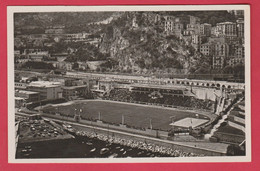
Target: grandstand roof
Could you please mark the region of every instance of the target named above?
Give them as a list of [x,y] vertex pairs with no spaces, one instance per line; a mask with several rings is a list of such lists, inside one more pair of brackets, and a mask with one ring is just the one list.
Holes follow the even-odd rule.
[[135,87],[148,88],[164,89],[177,90],[187,90],[187,88],[173,86],[165,85],[158,85],[144,84],[133,84],[135,85],[131,85],[131,87]]

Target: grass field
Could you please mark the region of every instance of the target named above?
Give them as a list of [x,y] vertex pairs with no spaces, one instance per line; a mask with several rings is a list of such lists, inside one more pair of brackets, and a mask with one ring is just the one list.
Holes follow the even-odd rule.
[[[136,127],[148,128],[150,125],[150,118],[154,129],[170,130],[172,126],[171,125],[171,117],[173,117],[173,120],[176,121],[183,119],[187,117],[196,118],[195,113],[184,111],[173,110],[164,108],[160,108],[131,104],[121,103],[106,101],[98,101],[92,100],[94,101],[85,101],[81,103],[77,103],[68,105],[55,106],[51,107],[50,106],[45,108],[44,111],[53,111],[68,115],[74,115],[76,112],[81,114],[85,118],[98,119],[100,111],[101,115],[101,120],[106,122],[120,124],[122,121],[122,115],[124,115],[125,124]],[[199,114],[199,118],[204,119],[209,119],[204,116]],[[82,112],[78,112],[81,108]],[[74,110],[77,109],[77,111]]]

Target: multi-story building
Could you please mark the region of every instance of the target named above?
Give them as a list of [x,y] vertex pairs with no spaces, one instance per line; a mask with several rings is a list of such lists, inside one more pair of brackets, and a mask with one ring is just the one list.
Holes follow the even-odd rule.
[[183,24],[181,24],[181,23],[170,20],[166,20],[168,21],[165,21],[165,31],[168,32],[172,32],[176,31],[184,29],[183,28]]
[[191,34],[191,45],[198,51],[200,49],[200,45],[204,43],[206,43],[207,39],[205,36],[197,34],[193,34],[192,36]]
[[208,38],[211,34],[211,24],[203,23],[205,24],[201,24],[200,27],[200,34],[203,35],[207,36]]
[[244,46],[242,45],[237,44],[237,45],[231,47],[233,47],[233,51],[234,51],[232,54],[232,56],[230,56],[227,62],[227,65],[232,66],[234,66],[238,64],[244,64],[245,62],[245,57]]
[[232,67],[238,64],[244,64],[245,60],[244,62],[244,59],[240,58],[237,58],[233,56],[229,57],[229,59],[227,61],[227,65],[232,66]]
[[223,37],[232,38],[237,36],[237,28],[236,23],[230,22],[221,22],[223,23],[218,23],[217,26],[217,31],[219,32],[219,36]]
[[18,97],[22,98],[27,102],[35,102],[40,100],[40,93],[38,92],[29,91],[21,90],[16,90],[15,92],[15,96]]
[[63,90],[63,97],[68,100],[72,100],[80,97],[84,97],[87,93],[88,92],[87,85],[82,85],[78,86],[66,86],[62,88]]
[[19,82],[15,82],[15,89],[22,90],[23,90],[27,89],[28,83]]
[[210,43],[203,43],[205,44],[201,44],[200,47],[200,52],[205,55],[208,56],[210,56],[214,55],[215,49],[214,50],[214,45]]
[[237,33],[238,37],[242,37],[243,39],[244,35],[244,20],[243,19],[239,19],[236,21],[237,25]]
[[217,27],[212,27],[211,30],[211,38],[212,36],[219,37],[219,33]]
[[229,53],[229,47],[227,43],[217,42],[215,45],[215,54],[216,56],[220,56],[227,57]]
[[192,43],[195,44],[201,44],[201,36],[197,34],[193,35],[192,36]]
[[60,82],[41,81],[40,81],[32,81],[28,86],[28,90],[30,91],[39,92],[40,94],[40,100],[49,99],[53,99],[62,98],[62,90],[61,86],[62,86]]
[[214,54],[212,61],[212,65],[213,69],[221,69],[225,66],[226,58],[223,56],[215,56]]
[[184,36],[187,36],[194,35],[194,31],[192,30],[184,30],[183,33]]
[[234,10],[234,15],[239,16],[244,16],[244,10]]
[[197,24],[187,24],[186,26],[186,30],[189,31],[193,31],[195,35],[196,34],[200,34],[200,24],[196,23]]
[[179,18],[178,17],[168,16],[164,16],[165,21],[164,22],[164,26],[165,32],[169,33],[167,34],[171,34],[171,33],[179,37],[180,37],[181,34],[183,30],[183,26],[184,27],[182,23],[181,23]]
[[[225,44],[225,40],[220,39],[220,40],[216,42],[217,41],[212,41],[210,42],[214,43],[214,54],[212,60],[212,67],[215,69],[219,69],[223,68],[226,64],[227,58],[229,55],[229,46],[226,42]],[[221,40],[223,41],[220,41]]]
[[244,59],[245,57],[245,51],[243,50],[245,50],[243,45],[239,45],[235,47],[235,56],[236,58],[240,58]]

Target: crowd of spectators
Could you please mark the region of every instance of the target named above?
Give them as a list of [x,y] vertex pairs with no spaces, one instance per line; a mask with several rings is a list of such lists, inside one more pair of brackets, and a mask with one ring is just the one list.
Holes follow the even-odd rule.
[[130,91],[127,89],[112,89],[109,94],[105,97],[111,100],[121,101],[130,102],[135,102],[147,104],[154,104],[171,107],[182,107],[194,109],[200,109],[211,110],[214,104],[214,102],[209,100],[196,99],[195,97],[191,96],[187,96],[180,92],[179,91],[177,95],[175,92],[171,94],[170,92],[156,94],[156,93],[145,91],[141,92],[137,91]]

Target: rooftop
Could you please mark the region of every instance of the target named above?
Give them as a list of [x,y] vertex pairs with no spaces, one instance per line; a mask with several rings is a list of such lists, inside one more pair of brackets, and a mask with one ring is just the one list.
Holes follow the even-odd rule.
[[62,85],[62,83],[61,82],[57,82],[45,81],[34,81],[30,83],[29,86],[36,87],[47,87],[45,88],[50,87],[58,87]]
[[232,22],[221,22],[223,23],[218,23],[217,25],[230,24],[236,24]]
[[17,91],[17,92],[25,94],[39,94],[39,92],[27,91],[24,90],[21,90]]
[[135,87],[148,88],[164,89],[179,90],[186,90],[186,88],[174,86],[164,85],[158,85],[144,84],[133,84],[135,85],[131,85],[131,87]]

